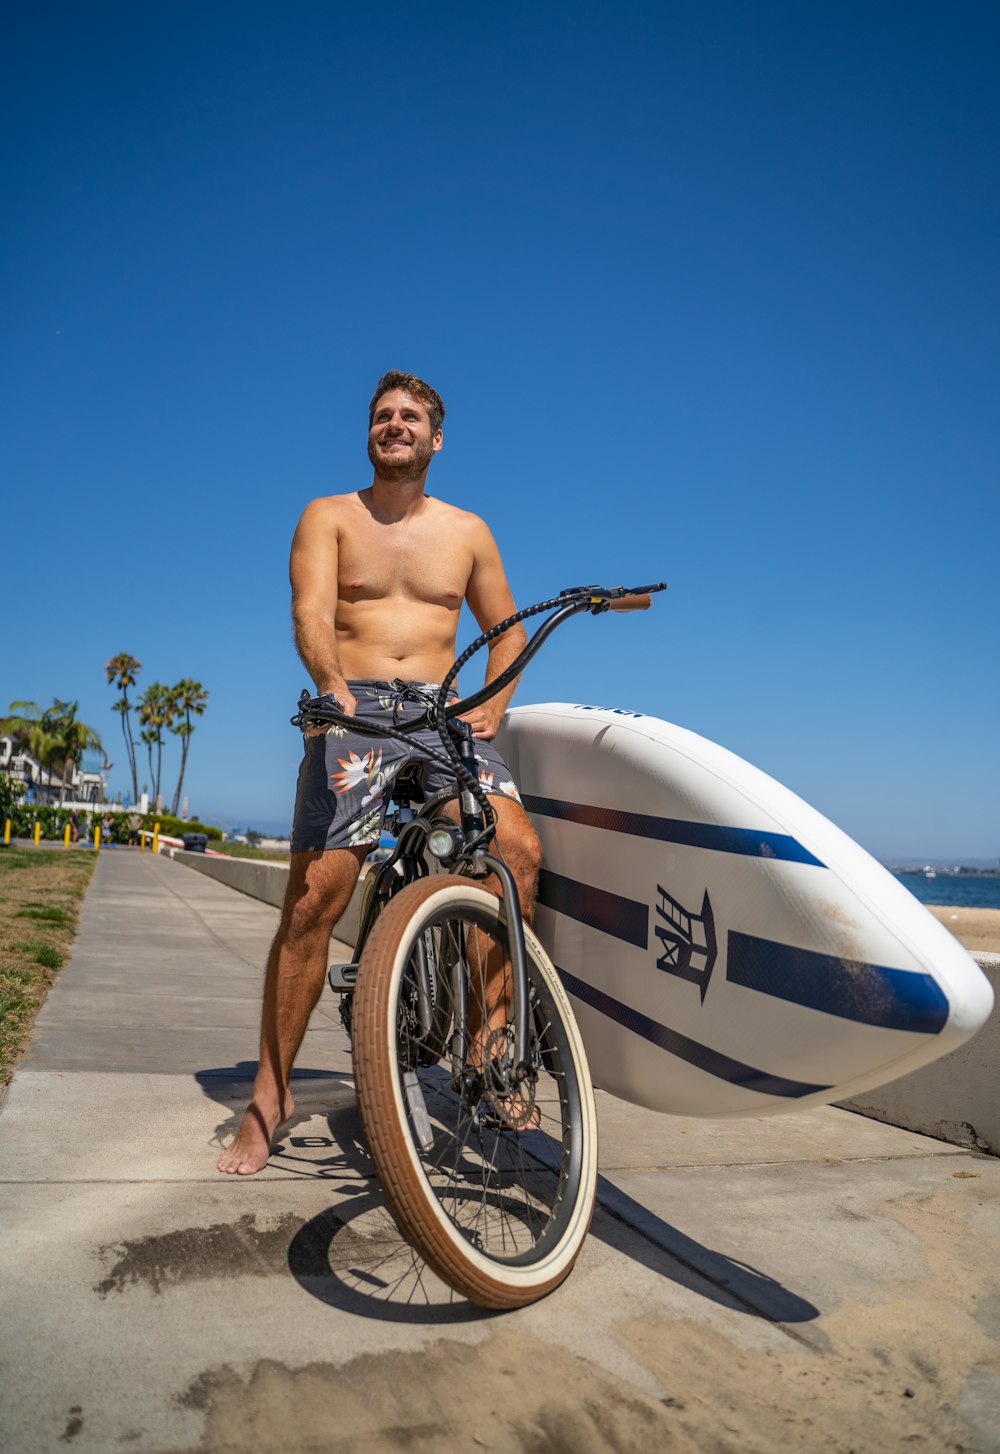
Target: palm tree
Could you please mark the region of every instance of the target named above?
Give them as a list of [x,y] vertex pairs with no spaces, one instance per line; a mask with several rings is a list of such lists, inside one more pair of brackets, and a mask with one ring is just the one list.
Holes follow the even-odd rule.
[[[162,759],[163,729],[172,725],[175,715],[174,695],[172,689],[159,682],[155,682],[147,688],[139,702],[138,719],[145,729],[141,734],[141,740],[147,747],[150,770],[150,781],[155,783],[153,794],[154,803],[159,797]],[[154,774],[152,748],[156,747],[156,765]]]
[[123,730],[132,780],[133,794],[133,801],[138,801],[138,785],[135,748],[130,719],[131,704],[128,699],[128,688],[134,685],[142,664],[128,653],[120,653],[104,664],[108,683],[120,688],[122,695],[113,705],[113,710],[121,715]]
[[171,694],[175,718],[180,720],[169,723],[169,730],[182,738],[182,758],[171,811],[173,816],[177,817],[191,734],[194,729],[192,715],[202,715],[205,710],[208,693],[200,683],[188,678],[180,681],[172,690]]
[[0,722],[0,730],[13,738],[46,769],[48,784],[51,789],[53,768],[58,767],[60,772],[60,806],[65,800],[66,774],[88,748],[103,749],[100,737],[95,730],[76,719],[78,703],[55,699],[50,707],[43,710],[36,703],[22,701],[10,703],[10,715]]
[[[149,766],[149,781],[152,785],[156,776],[153,764],[152,751],[153,746],[157,744],[157,736],[156,732],[150,729],[144,728],[140,733],[140,739],[142,744],[146,746]],[[146,791],[145,784],[143,791]]]
[[65,802],[67,768],[71,779],[74,767],[82,758],[84,751],[91,749],[103,750],[103,743],[96,730],[78,720],[76,714],[79,702],[63,702],[56,700],[46,715],[51,715],[53,735],[55,739],[53,746],[53,765],[58,763],[60,770],[60,807]]
[[[0,733],[7,735],[25,752],[35,759],[42,767],[50,763],[53,741],[52,724],[46,713],[36,702],[22,701],[10,702],[7,716],[0,721]],[[51,767],[48,766],[48,776],[51,781]]]
[[42,712],[42,721],[45,731],[44,747],[41,760],[46,770],[48,786],[51,794],[53,770],[58,767],[60,771],[60,804],[65,798],[65,767],[67,754],[65,750],[63,738],[64,731],[69,722],[75,718],[77,704],[55,699],[52,704]]

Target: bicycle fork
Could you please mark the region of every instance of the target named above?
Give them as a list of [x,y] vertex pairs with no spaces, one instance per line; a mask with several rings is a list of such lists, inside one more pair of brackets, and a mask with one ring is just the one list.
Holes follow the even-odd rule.
[[[502,859],[485,852],[479,852],[474,856],[498,878],[501,888],[500,900],[507,926],[513,999],[513,1081],[518,1085],[530,1074],[528,985],[523,930],[517,886],[510,868]],[[464,786],[460,793],[460,812],[463,830],[469,838],[483,832],[483,811],[472,792]],[[471,729],[467,723],[463,723],[464,730],[457,745],[460,759],[467,772],[475,779],[478,774]],[[461,1023],[465,1024],[464,1013]]]

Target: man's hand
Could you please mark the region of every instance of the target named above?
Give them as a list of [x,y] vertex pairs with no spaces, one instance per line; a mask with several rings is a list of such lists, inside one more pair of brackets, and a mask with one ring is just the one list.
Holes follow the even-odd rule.
[[493,702],[489,702],[459,716],[459,720],[467,721],[471,727],[474,740],[492,741],[495,736],[503,716],[503,707],[497,710]]
[[357,701],[347,686],[346,682],[342,682],[328,686],[325,691],[334,697],[338,710],[346,716],[356,716]]
[[[345,682],[338,688],[333,686],[326,688],[325,692],[320,692],[319,696],[330,695],[336,703],[336,709],[347,716],[356,716],[357,701],[347,687]],[[320,726],[306,729],[304,736],[324,735],[331,730],[330,726]]]

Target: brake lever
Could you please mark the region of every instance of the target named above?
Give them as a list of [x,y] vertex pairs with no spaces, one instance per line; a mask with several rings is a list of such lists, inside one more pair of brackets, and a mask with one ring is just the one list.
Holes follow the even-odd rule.
[[304,729],[310,727],[329,725],[331,719],[320,714],[331,709],[339,713],[341,707],[332,693],[324,693],[313,697],[303,688],[298,699],[298,711],[290,720],[291,725]]

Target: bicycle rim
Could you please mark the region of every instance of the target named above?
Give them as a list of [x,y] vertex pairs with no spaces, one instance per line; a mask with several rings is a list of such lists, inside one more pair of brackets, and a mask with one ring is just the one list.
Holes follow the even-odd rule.
[[[529,929],[525,933],[535,1073],[524,1095],[511,1101],[489,1083],[488,1062],[507,1048],[506,1031],[495,1027],[487,1054],[486,1020],[496,1009],[506,935],[497,898],[472,881],[455,876],[435,876],[404,888],[380,916],[365,948],[355,1006],[354,1069],[362,1123],[386,1202],[403,1235],[448,1284],[480,1306],[510,1308],[526,1304],[550,1292],[567,1276],[582,1246],[592,1214],[597,1174],[596,1114],[584,1049],[567,999],[549,960]],[[456,1077],[450,1036],[438,1060],[427,1055],[427,1038],[412,1035],[412,961],[418,945],[426,946],[433,941],[439,979],[450,978],[457,958],[468,996],[474,1037],[465,1075]],[[530,1110],[529,1124],[518,1131],[508,1125]]]

